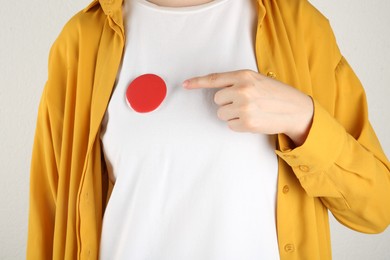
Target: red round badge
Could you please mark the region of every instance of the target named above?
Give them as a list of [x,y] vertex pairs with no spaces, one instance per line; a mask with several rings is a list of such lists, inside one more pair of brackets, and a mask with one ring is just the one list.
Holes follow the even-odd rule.
[[150,112],[158,108],[164,99],[166,95],[167,91],[166,84],[162,78],[154,74],[145,74],[138,77],[131,82],[128,87],[126,93],[126,99],[130,107],[132,108],[137,112],[141,113],[145,113]]

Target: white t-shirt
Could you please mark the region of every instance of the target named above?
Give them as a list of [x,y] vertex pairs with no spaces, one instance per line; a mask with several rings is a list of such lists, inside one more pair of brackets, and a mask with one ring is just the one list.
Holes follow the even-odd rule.
[[[253,46],[256,20],[256,4],[254,0],[215,0],[210,3],[192,7],[178,8],[160,7],[143,0],[127,0],[124,6],[126,38],[125,52],[115,88],[102,125],[101,139],[111,180],[115,183],[104,217],[100,253],[100,259],[133,259],[184,260],[279,259],[275,218],[277,174],[277,162],[274,138],[266,135],[234,132],[216,116],[217,107],[213,101],[215,89],[185,90],[181,83],[188,78],[212,73],[244,69],[257,70]],[[128,92],[128,86],[136,90],[154,86],[145,75],[146,83],[132,83],[138,76],[154,73],[161,82],[160,101],[148,112],[142,111],[130,101],[137,98],[133,91]],[[154,97],[155,93],[153,88],[147,95]]]

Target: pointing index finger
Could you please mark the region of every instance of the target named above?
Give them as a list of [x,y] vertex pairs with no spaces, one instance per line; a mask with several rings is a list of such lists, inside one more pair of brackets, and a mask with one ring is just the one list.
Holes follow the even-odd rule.
[[232,72],[228,72],[224,73],[214,73],[204,76],[196,77],[189,79],[185,80],[183,83],[183,87],[187,89],[213,88],[220,88],[229,87],[233,85],[235,80],[234,73]]

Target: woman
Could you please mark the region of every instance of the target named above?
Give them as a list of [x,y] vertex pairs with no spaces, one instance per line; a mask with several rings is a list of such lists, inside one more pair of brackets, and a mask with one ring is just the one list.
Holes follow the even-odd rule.
[[33,259],[207,259],[331,259],[328,210],[343,224],[361,232],[374,233],[383,231],[390,224],[390,206],[387,202],[390,192],[390,165],[368,121],[366,100],[361,84],[338,49],[328,21],[306,1],[252,1],[248,0],[184,1],[103,0],[95,1],[69,21],[53,46],[50,56],[48,80],[40,104],[31,171],[31,187],[28,258]]

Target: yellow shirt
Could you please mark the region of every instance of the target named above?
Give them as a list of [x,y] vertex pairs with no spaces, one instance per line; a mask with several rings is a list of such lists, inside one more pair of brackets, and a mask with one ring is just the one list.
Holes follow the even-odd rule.
[[[255,44],[259,71],[295,87],[311,96],[314,101],[315,110],[312,127],[305,143],[299,147],[294,147],[287,137],[279,134],[277,151],[279,164],[277,204],[277,227],[279,248],[281,259],[331,259],[328,209],[342,224],[359,231],[369,233],[382,232],[390,223],[390,163],[384,154],[368,120],[366,98],[361,84],[339,50],[328,22],[307,0],[261,0],[258,5],[258,24]],[[68,23],[52,47],[49,60],[49,74],[39,108],[31,168],[29,231],[28,238],[27,259],[97,259],[104,209],[112,187],[109,182],[102,157],[99,135],[101,121],[107,107],[121,60],[125,39],[121,10],[122,0],[95,0],[83,11],[74,16]]]

